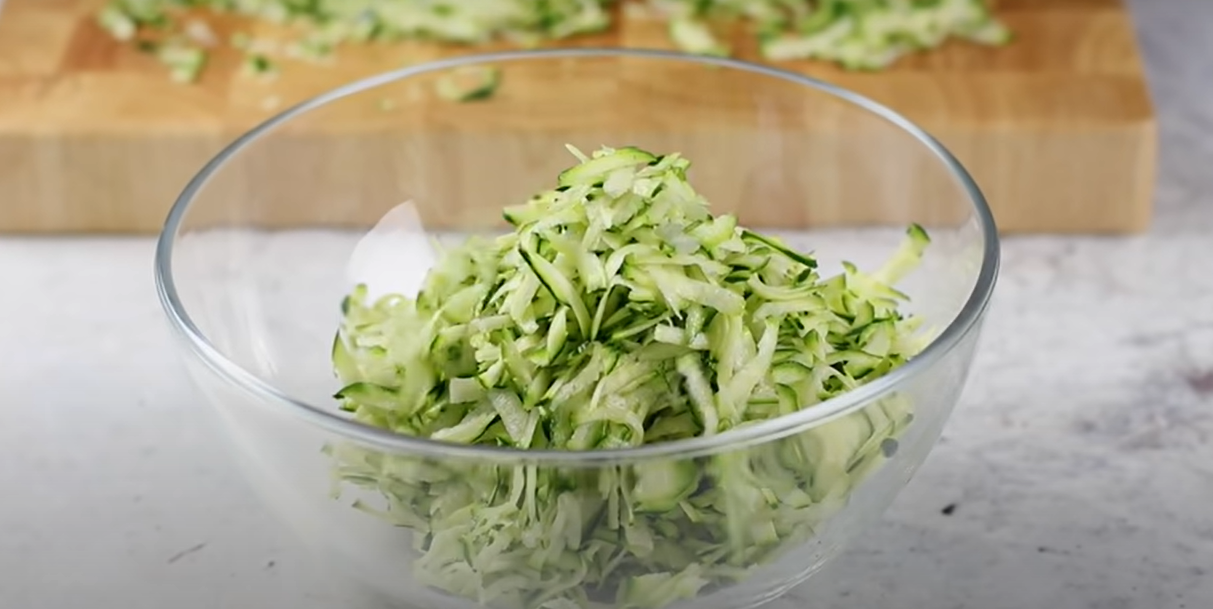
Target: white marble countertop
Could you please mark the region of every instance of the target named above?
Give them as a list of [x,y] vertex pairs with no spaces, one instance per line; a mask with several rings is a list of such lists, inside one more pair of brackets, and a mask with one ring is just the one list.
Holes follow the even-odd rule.
[[[1148,235],[1130,238],[1016,238],[1006,242],[1004,270],[970,385],[940,445],[882,523],[783,607],[891,609],[1206,609],[1213,606],[1213,276],[1213,87],[1212,65],[1213,44],[1200,38],[1203,25],[1213,21],[1213,3],[1191,0],[1136,1],[1164,138],[1155,228]],[[0,607],[15,609],[183,609],[344,606],[313,579],[301,552],[255,500],[218,443],[209,413],[183,377],[152,289],[149,240],[0,240],[0,448]]]

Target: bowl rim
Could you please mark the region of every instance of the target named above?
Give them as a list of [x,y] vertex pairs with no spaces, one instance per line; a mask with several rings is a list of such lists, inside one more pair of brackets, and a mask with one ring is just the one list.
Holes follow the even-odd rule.
[[[229,143],[193,176],[173,203],[157,240],[154,263],[154,275],[158,297],[173,329],[184,337],[189,347],[212,371],[250,393],[334,434],[391,452],[441,458],[493,459],[499,461],[552,462],[588,466],[673,456],[691,458],[776,440],[846,415],[895,391],[897,387],[926,372],[980,325],[997,280],[1000,262],[1000,239],[993,214],[981,190],[963,165],[936,139],[907,118],[872,99],[826,81],[768,65],[726,57],[695,55],[676,51],[596,47],[515,50],[469,54],[427,62],[367,77],[313,96],[270,117]],[[485,63],[596,57],[628,57],[721,67],[787,81],[840,99],[883,119],[914,137],[943,164],[968,197],[983,237],[982,259],[976,282],[957,315],[919,354],[879,379],[797,412],[712,435],[635,447],[577,451],[467,445],[404,435],[339,416],[337,408],[323,408],[295,398],[232,361],[208,340],[188,314],[178,292],[172,268],[175,241],[194,199],[225,164],[264,134],[294,118],[348,96],[400,80],[432,72]]]

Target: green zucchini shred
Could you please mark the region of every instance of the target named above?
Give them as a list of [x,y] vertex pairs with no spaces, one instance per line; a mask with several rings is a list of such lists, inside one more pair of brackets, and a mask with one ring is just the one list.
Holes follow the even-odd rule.
[[494,66],[466,66],[453,69],[441,75],[436,81],[436,91],[439,97],[449,101],[462,102],[481,101],[493,96],[501,84],[501,70]]
[[[687,181],[690,162],[677,153],[658,155],[634,147],[601,149],[588,155],[569,147],[579,162],[560,174],[552,188],[507,211],[513,230],[495,237],[476,237],[443,252],[416,295],[391,294],[372,301],[361,284],[341,302],[342,320],[333,345],[334,372],[345,386],[335,397],[354,420],[402,434],[473,445],[566,450],[616,449],[712,435],[805,409],[876,379],[904,364],[922,348],[918,319],[899,310],[906,296],[884,281],[901,279],[917,266],[930,238],[915,224],[888,264],[869,274],[848,263],[838,275],[822,279],[814,256],[739,226],[734,216],[710,214],[707,202]],[[441,591],[507,609],[588,609],[604,601],[620,608],[657,609],[737,581],[813,537],[820,526],[845,505],[849,492],[891,455],[913,416],[907,398],[895,394],[854,412],[777,441],[693,460],[663,460],[582,470],[533,465],[487,465],[386,453],[349,444],[327,446],[341,482],[381,493],[384,508],[359,508],[413,532],[420,558],[411,566],[418,581]]]
[[247,75],[261,77],[273,76],[277,73],[278,69],[273,61],[263,54],[259,53],[250,53],[244,56],[243,66],[243,70]]
[[156,52],[157,58],[170,70],[169,75],[171,80],[180,83],[192,83],[198,79],[208,60],[208,53],[203,49],[192,45],[182,44],[169,44],[158,48]]
[[681,49],[689,53],[723,57],[731,54],[728,46],[722,43],[705,22],[696,19],[682,18],[675,18],[670,21],[669,30],[670,39]]
[[117,40],[124,41],[134,40],[139,25],[135,19],[119,5],[111,4],[102,8],[97,15],[97,24]]

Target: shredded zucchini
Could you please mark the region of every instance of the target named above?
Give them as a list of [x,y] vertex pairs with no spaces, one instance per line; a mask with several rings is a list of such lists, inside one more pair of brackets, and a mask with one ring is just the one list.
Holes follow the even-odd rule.
[[879,70],[887,67],[901,57],[913,51],[937,47],[954,36],[985,44],[1000,45],[1010,41],[1009,31],[993,18],[983,0],[894,0],[878,3],[853,0],[821,0],[819,6],[790,30],[767,36],[762,43],[762,55],[773,60],[800,59],[818,59],[836,62],[849,69],[860,70]]
[[260,77],[270,77],[277,74],[277,66],[269,58],[264,55],[256,53],[251,53],[245,56],[243,67],[244,73],[251,76]]
[[[999,45],[1010,42],[1009,30],[994,18],[985,0],[710,0],[651,0],[671,14],[683,18],[747,18],[755,22],[761,40],[760,52],[768,60],[815,59],[831,61],[853,70],[876,70],[885,68],[907,53],[939,46],[950,37],[958,37],[982,44]],[[689,42],[680,46],[691,53],[703,42]]]
[[670,21],[669,31],[671,40],[681,49],[689,53],[720,56],[726,56],[730,53],[728,47],[719,41],[707,24],[699,20],[687,18],[675,18]]
[[450,101],[465,102],[484,100],[492,97],[501,83],[501,74],[499,68],[492,66],[467,66],[449,71],[436,81],[436,92],[442,98]]
[[97,23],[117,40],[126,41],[133,40],[138,28],[138,24],[130,14],[115,5],[107,5],[97,15]]
[[[910,226],[903,245],[886,265],[869,274],[847,263],[840,274],[822,279],[814,255],[795,251],[778,239],[738,227],[735,216],[713,214],[688,181],[689,161],[678,154],[660,155],[636,148],[601,149],[588,156],[570,147],[579,162],[558,176],[555,187],[503,212],[514,230],[495,238],[474,238],[441,254],[415,294],[389,293],[370,298],[370,286],[360,283],[342,303],[343,318],[333,345],[333,367],[345,387],[335,396],[355,420],[394,432],[465,444],[577,451],[629,447],[708,436],[808,408],[891,372],[919,351],[918,320],[899,311],[906,296],[891,286],[915,268],[930,240],[921,226]],[[429,461],[346,445],[329,447],[342,482],[375,490],[386,499],[379,516],[416,533],[415,577],[428,586],[505,609],[586,609],[601,601],[620,608],[657,609],[737,581],[806,540],[843,505],[852,488],[890,454],[912,417],[907,401],[896,395],[803,433],[755,447],[694,460],[665,460],[588,470],[531,465],[495,466]]]
[[197,80],[206,64],[208,56],[205,50],[191,45],[179,44],[171,44],[157,48],[156,54],[160,61],[170,68],[170,77],[174,82],[189,83]]
[[[609,29],[614,4],[651,6],[669,19],[669,36],[674,45],[691,54],[728,55],[731,50],[712,33],[709,23],[745,19],[759,38],[761,55],[768,60],[815,59],[835,62],[850,69],[882,69],[910,51],[937,47],[952,36],[987,45],[1007,44],[1012,36],[1005,26],[995,19],[984,0],[308,0],[113,0],[98,12],[98,23],[119,40],[130,41],[152,32],[173,34],[173,29],[199,30],[202,23],[193,17],[182,26],[180,15],[235,12],[245,16],[298,25],[299,37],[285,48],[289,57],[314,61],[328,58],[339,44],[421,39],[462,44],[483,44],[502,38],[527,47]],[[246,51],[252,42],[242,34],[232,45]]]

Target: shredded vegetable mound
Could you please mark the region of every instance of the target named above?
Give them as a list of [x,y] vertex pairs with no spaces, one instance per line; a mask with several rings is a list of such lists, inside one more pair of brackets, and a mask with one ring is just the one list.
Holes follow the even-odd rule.
[[[833,62],[853,70],[883,70],[903,56],[918,50],[936,48],[954,37],[986,45],[1004,45],[1012,39],[1009,29],[994,16],[987,0],[111,0],[97,14],[97,22],[116,39],[133,42],[155,54],[171,68],[174,79],[192,81],[201,72],[204,50],[217,45],[207,23],[211,16],[232,13],[290,25],[294,40],[278,53],[271,44],[259,44],[240,31],[232,44],[247,51],[252,74],[273,73],[269,59],[325,60],[342,44],[416,39],[465,44],[482,44],[503,38],[529,47],[609,30],[621,11],[637,11],[667,21],[670,41],[684,52],[714,55],[732,55],[728,36],[717,35],[739,21],[746,22],[763,60],[815,59]],[[173,50],[167,53],[157,51],[163,44]],[[177,46],[190,45],[189,56]]]
[[[741,228],[730,214],[715,216],[687,179],[690,162],[678,154],[657,155],[637,148],[602,149],[589,156],[570,148],[580,162],[561,174],[555,187],[504,213],[514,230],[495,238],[475,238],[442,253],[417,295],[395,294],[369,302],[365,285],[348,295],[332,353],[336,372],[345,386],[336,396],[356,420],[403,434],[465,444],[576,451],[624,448],[712,435],[806,409],[888,373],[921,349],[916,318],[898,312],[907,297],[892,286],[916,267],[929,240],[923,228],[911,225],[902,246],[885,266],[869,273],[845,263],[840,273],[823,279],[812,254],[794,251],[778,239]],[[656,609],[736,581],[809,538],[872,467],[891,454],[911,415],[905,401],[895,396],[813,429],[759,446],[697,459],[670,459],[593,469],[436,462],[346,446],[333,449],[342,480],[381,492],[384,509],[361,506],[417,533],[414,574],[423,584],[508,609],[580,609],[599,605]]]

